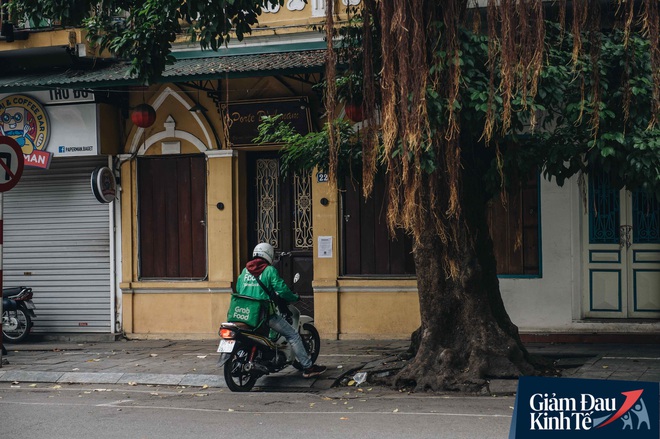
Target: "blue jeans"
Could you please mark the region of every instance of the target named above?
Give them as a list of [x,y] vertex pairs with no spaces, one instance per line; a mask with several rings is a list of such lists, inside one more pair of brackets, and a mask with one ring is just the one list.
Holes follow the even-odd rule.
[[310,357],[306,350],[301,338],[298,332],[282,317],[278,314],[273,314],[268,321],[269,327],[284,336],[291,346],[294,354],[304,369],[306,369],[312,366],[312,362]]

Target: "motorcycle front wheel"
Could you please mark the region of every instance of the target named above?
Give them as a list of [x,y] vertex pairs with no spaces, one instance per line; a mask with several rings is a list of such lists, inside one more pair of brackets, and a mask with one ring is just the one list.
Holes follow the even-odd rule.
[[224,365],[224,375],[225,381],[229,389],[234,392],[248,392],[253,388],[257,380],[257,377],[246,370],[248,362],[248,352],[239,348],[236,352],[232,353],[231,357]]
[[2,317],[2,332],[4,341],[10,343],[18,343],[23,341],[28,337],[31,324],[31,317],[23,309],[19,308],[14,311],[4,311]]
[[[300,333],[303,343],[307,351],[310,356],[313,364],[315,363],[318,357],[320,350],[320,337],[318,331],[312,324],[304,323],[302,329]],[[301,370],[303,369],[302,365],[296,360],[293,365],[296,369]]]

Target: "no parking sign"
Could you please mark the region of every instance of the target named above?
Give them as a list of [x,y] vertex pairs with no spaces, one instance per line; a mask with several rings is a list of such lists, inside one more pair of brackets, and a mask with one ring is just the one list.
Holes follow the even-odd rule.
[[13,138],[6,136],[0,136],[0,192],[5,192],[13,188],[18,182],[23,172],[24,166],[24,157],[21,149],[17,142]]

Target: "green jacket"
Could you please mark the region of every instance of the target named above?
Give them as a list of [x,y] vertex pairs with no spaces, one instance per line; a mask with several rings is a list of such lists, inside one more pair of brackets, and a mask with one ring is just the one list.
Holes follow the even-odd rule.
[[[270,287],[274,291],[282,298],[288,302],[295,302],[299,300],[299,296],[291,291],[279,274],[276,268],[270,265],[263,270],[260,276],[261,281],[266,287]],[[252,298],[266,302],[271,300],[268,295],[259,284],[254,277],[248,271],[245,267],[237,279],[236,290],[236,295],[246,297]],[[268,310],[268,316],[275,314],[275,305],[271,303]],[[230,305],[230,310],[233,308]]]

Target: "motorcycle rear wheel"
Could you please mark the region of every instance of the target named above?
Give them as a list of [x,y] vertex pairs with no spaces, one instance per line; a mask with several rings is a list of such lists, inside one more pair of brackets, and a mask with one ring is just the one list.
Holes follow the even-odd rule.
[[245,370],[248,362],[248,352],[242,349],[240,349],[231,354],[231,358],[224,364],[224,375],[225,381],[229,389],[234,392],[248,392],[253,388],[257,380],[256,376]]
[[[317,329],[311,324],[305,323],[302,328],[304,330],[300,332],[300,335],[307,351],[311,358],[313,364],[315,363],[318,357],[320,350],[320,337]],[[299,370],[303,370],[302,365],[296,360],[293,364],[294,367]]]
[[19,343],[25,340],[29,334],[29,331],[31,327],[31,319],[30,315],[20,308],[19,308],[14,311],[4,311],[2,317],[3,322],[7,319],[8,323],[2,325],[2,333],[4,341],[10,343]]

